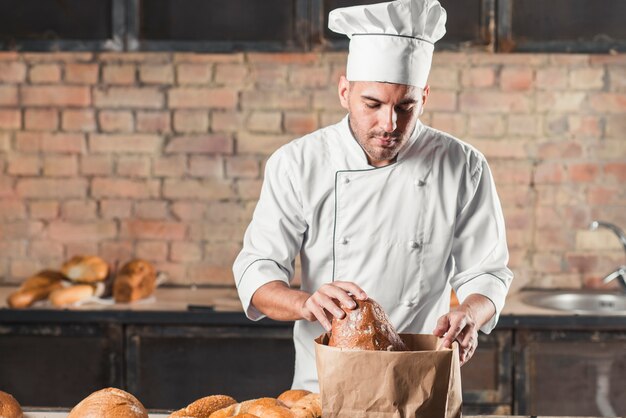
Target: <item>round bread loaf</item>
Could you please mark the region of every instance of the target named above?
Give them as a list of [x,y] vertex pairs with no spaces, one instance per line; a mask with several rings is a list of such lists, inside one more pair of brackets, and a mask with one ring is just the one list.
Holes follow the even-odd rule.
[[129,393],[116,388],[106,388],[101,390],[94,392],[79,403],[70,411],[68,418],[148,418],[148,414],[146,410],[139,400]]
[[210,418],[218,418],[233,417],[241,414],[248,413],[255,415],[258,415],[251,412],[251,409],[260,407],[273,406],[286,406],[280,400],[273,398],[266,397],[249,400],[243,402],[228,406],[217,411],[210,415]]
[[156,271],[153,265],[147,261],[139,259],[135,259],[125,264],[118,273],[114,281],[113,288],[113,295],[116,302],[121,303],[126,303],[151,296],[154,292],[156,288]]
[[5,418],[23,418],[23,412],[20,405],[17,401],[11,394],[1,391],[0,392],[0,417]]
[[347,314],[341,319],[333,317],[331,327],[331,336],[328,345],[334,347],[352,349],[387,351],[406,351],[407,349],[405,345],[389,321],[383,309],[378,303],[371,299],[365,300],[355,300],[357,306],[354,310],[342,307]]
[[229,396],[223,395],[214,395],[210,396],[204,397],[193,402],[186,407],[174,412],[170,416],[170,418],[208,418],[215,412],[228,406],[236,404],[236,400]]
[[311,393],[310,391],[306,390],[300,390],[296,389],[294,390],[288,390],[280,394],[277,399],[284,403],[286,407],[291,408],[299,400],[305,396]]
[[291,408],[292,412],[296,418],[318,418],[322,417],[322,410],[321,401],[319,393],[310,393],[297,401]]
[[292,413],[290,409],[283,406],[277,405],[267,405],[257,404],[249,407],[248,413],[261,418],[294,418],[294,414]]
[[71,280],[76,282],[91,283],[105,280],[108,276],[109,270],[108,264],[101,258],[96,256],[89,255],[85,256],[74,256],[63,264],[61,270],[64,275]]

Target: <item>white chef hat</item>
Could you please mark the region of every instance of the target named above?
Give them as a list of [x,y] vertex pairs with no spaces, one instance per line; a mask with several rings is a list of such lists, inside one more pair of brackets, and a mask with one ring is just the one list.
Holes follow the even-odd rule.
[[346,78],[351,81],[375,81],[411,85],[423,88],[426,84],[431,65],[434,43],[445,35],[446,12],[437,0],[397,0],[389,2],[333,9],[329,15],[329,29],[335,32],[347,35],[350,39]]

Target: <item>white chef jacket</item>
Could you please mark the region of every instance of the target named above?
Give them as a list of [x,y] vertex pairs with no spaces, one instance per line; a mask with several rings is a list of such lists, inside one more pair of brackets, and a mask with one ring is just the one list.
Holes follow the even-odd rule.
[[[373,299],[380,303],[399,332],[431,334],[439,317],[449,312],[450,288],[454,288],[461,303],[469,294],[478,293],[487,297],[495,304],[496,314],[481,330],[488,334],[495,326],[513,275],[507,267],[508,256],[503,215],[492,177],[484,156],[471,146],[453,137],[418,122],[410,138],[400,151],[394,164],[378,168],[369,165],[365,153],[353,136],[346,116],[342,121],[293,141],[278,149],[267,162],[261,195],[244,238],[243,248],[232,266],[239,295],[247,316],[254,321],[265,316],[250,303],[254,292],[268,282],[280,280],[288,284],[293,279],[295,259],[300,253],[302,290],[312,293],[323,284],[336,280],[355,282]],[[319,392],[313,340],[325,331],[319,323],[298,320],[293,328],[296,359],[293,387]]]

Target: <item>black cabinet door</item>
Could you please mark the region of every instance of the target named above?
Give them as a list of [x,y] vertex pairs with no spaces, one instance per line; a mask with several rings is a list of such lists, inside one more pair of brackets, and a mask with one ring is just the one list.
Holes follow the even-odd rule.
[[4,324],[0,325],[0,389],[12,394],[23,406],[58,407],[72,407],[92,392],[109,386],[122,387],[122,347],[123,341],[121,327],[112,325],[89,324],[73,325],[39,324]]
[[147,408],[178,409],[199,398],[215,394],[230,395],[239,401],[266,396],[276,397],[283,391],[289,389],[293,378],[295,357],[291,326],[280,328],[193,326],[128,326],[126,330],[126,376],[128,390],[140,399]]

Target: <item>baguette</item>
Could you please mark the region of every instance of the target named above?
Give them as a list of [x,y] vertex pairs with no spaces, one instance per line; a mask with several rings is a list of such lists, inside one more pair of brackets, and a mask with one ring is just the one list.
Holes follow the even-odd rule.
[[78,284],[71,286],[57,289],[50,293],[49,298],[48,298],[53,306],[60,307],[73,304],[91,297],[95,295],[95,287],[89,284]]
[[11,394],[1,391],[0,392],[0,417],[5,418],[23,418],[23,412],[20,405],[17,401]]
[[9,306],[13,308],[23,308],[28,307],[37,301],[46,299],[53,290],[62,288],[62,284],[65,276],[59,272],[51,270],[43,270],[25,280],[19,288],[8,297],[7,301]]

